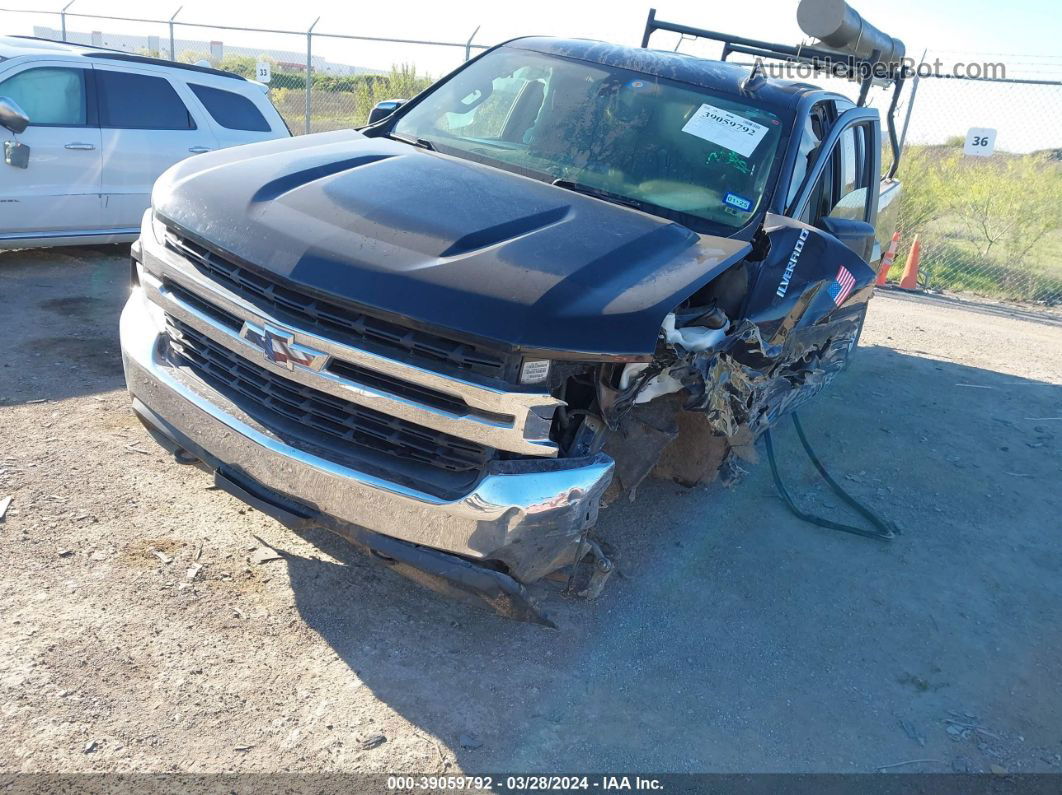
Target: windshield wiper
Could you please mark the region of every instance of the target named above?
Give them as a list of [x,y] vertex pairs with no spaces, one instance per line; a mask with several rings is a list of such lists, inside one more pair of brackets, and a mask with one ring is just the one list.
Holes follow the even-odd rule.
[[436,151],[436,148],[432,142],[423,138],[409,137],[391,132],[393,133],[386,134],[389,138],[431,151]]
[[556,179],[551,184],[558,187],[614,203],[645,211],[653,205],[627,196],[614,193],[588,185],[565,179]]

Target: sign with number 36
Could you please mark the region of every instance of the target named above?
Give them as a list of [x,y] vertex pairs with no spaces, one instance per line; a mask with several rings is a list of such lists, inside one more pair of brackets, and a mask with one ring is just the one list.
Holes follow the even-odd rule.
[[991,156],[994,152],[997,130],[990,128],[970,128],[966,136],[964,147],[964,154],[976,156]]

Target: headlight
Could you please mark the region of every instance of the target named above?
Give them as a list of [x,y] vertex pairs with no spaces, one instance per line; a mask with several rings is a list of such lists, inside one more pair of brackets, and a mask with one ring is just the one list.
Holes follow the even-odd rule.
[[537,360],[525,359],[521,365],[519,380],[521,384],[535,384],[545,382],[549,376],[550,360]]
[[160,245],[164,245],[167,228],[162,222],[154,211],[155,210],[151,210],[151,226],[152,232],[155,242]]

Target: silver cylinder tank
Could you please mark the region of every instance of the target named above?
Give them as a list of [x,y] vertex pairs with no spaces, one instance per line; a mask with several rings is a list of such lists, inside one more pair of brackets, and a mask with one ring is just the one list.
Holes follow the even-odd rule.
[[818,39],[829,48],[865,59],[870,58],[874,50],[880,51],[879,60],[885,62],[897,62],[905,55],[905,47],[903,42],[882,32],[865,20],[843,0],[801,0],[797,12],[797,21],[803,32]]

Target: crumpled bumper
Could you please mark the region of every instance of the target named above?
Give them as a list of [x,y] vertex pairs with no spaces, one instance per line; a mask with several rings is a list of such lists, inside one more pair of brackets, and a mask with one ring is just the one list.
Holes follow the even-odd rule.
[[333,462],[283,441],[208,385],[169,361],[161,311],[136,287],[123,311],[119,329],[127,385],[139,416],[157,431],[194,449],[188,451],[228,479],[286,497],[296,505],[308,506],[314,516],[328,517],[325,526],[347,525],[474,560],[502,564],[517,581],[531,582],[577,559],[584,530],[595,523],[600,499],[613,475],[613,460],[605,454],[566,460],[534,458],[492,462],[469,493],[457,499],[446,499]]

